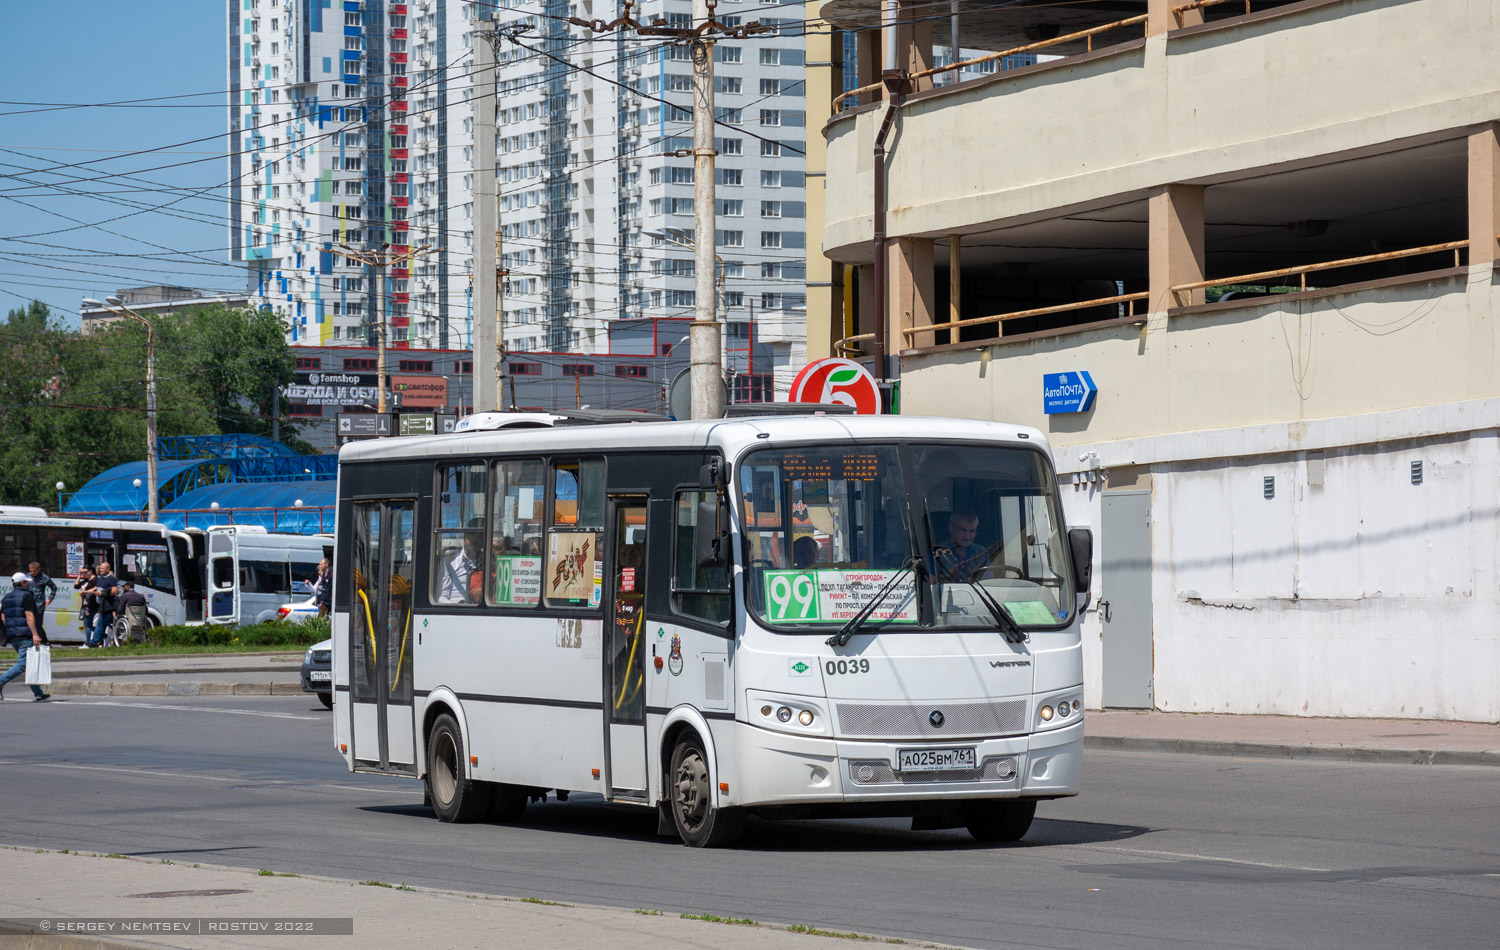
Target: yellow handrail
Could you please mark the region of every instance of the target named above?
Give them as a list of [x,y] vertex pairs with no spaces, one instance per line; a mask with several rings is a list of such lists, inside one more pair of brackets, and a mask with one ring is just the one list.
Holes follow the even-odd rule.
[[1467,239],[1396,251],[1254,273],[1172,285],[1169,289],[1174,293],[1216,286],[1252,283],[1270,278],[1301,275],[1301,289],[1306,290],[1306,273],[1429,254],[1452,250],[1454,254],[1454,267],[1459,266],[1460,260],[1458,251],[1469,246]]
[[[1014,55],[1030,52],[1083,39],[1087,41],[1089,51],[1092,51],[1092,37],[1098,34],[1146,22],[1150,18],[1146,15],[1140,15],[1080,31],[982,56],[912,73],[907,79],[913,80],[952,71]],[[883,84],[878,82],[851,90],[834,98],[831,106],[836,115],[846,99],[881,88]]]
[[1132,304],[1127,310],[1126,319],[1135,315],[1134,301],[1149,299],[1149,293],[1141,292],[1076,302],[1003,314],[930,324],[925,326],[903,329],[903,333],[908,339],[918,334],[961,328],[967,326],[997,323],[1028,317],[1058,313],[1126,302]]
[[644,615],[644,601],[642,601],[637,615],[630,654],[627,660],[626,673],[622,681],[620,694],[613,707],[617,712],[627,699],[626,695],[629,685],[629,674],[633,668],[633,661],[636,650],[641,640],[641,628]]

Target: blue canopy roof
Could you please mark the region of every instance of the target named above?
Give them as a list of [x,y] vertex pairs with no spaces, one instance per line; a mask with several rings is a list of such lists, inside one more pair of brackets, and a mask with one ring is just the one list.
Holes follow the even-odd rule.
[[336,480],[316,481],[244,483],[211,485],[187,493],[177,498],[159,513],[161,523],[179,530],[187,527],[204,528],[213,524],[238,524],[259,525],[273,532],[299,534],[333,533]]

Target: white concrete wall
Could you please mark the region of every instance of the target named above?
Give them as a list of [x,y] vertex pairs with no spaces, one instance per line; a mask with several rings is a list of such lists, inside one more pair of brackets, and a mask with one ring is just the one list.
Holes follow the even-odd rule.
[[[1165,466],[1153,480],[1153,585],[1156,701],[1159,709],[1326,716],[1382,716],[1490,721],[1500,719],[1500,595],[1497,583],[1500,442],[1491,431],[1445,439],[1356,447],[1325,454],[1321,488],[1311,483],[1306,458],[1278,456]],[[1424,461],[1423,484],[1411,485],[1409,463]],[[1263,498],[1262,478],[1276,476],[1276,496]]]
[[[1065,61],[970,88],[912,101],[903,107],[889,149],[889,231],[894,235],[941,235],[966,226],[1009,221],[1175,182],[1193,181],[1456,129],[1500,116],[1500,8],[1490,0],[1351,0],[1185,37],[1152,37],[1140,48],[1088,61]],[[879,111],[835,121],[829,128],[825,251],[849,261],[869,253],[855,245],[871,240],[872,144]],[[1102,41],[1126,41],[1141,34],[1123,31]]]

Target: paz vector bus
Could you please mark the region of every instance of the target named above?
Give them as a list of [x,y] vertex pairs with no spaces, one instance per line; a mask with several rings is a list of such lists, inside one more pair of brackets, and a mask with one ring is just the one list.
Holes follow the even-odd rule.
[[1092,536],[1064,525],[1050,450],[1039,430],[997,422],[899,416],[774,415],[706,421],[584,424],[586,414],[488,413],[462,420],[458,434],[368,441],[342,449],[338,484],[333,646],[335,743],[349,769],[422,779],[436,815],[446,821],[517,820],[530,801],[584,792],[657,810],[661,829],[696,847],[733,843],[745,818],[910,817],[917,828],[963,827],[981,841],[1017,840],[1028,831],[1038,802],[1079,793],[1084,701],[1079,613],[1086,604]]

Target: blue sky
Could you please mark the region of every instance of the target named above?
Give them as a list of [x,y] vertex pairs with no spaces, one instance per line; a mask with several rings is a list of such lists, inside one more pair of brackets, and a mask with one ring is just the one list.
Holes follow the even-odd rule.
[[[244,281],[228,262],[223,185],[229,176],[225,152],[226,108],[226,4],[221,0],[155,0],[142,4],[81,0],[0,0],[0,223],[0,314],[38,298],[74,326],[81,296],[103,297],[127,286],[167,282],[210,289],[243,289]],[[93,103],[191,94],[147,107],[54,109],[17,103]],[[181,194],[147,190],[165,186],[207,191],[160,211]],[[28,174],[27,170],[84,162],[89,164],[48,174]],[[82,227],[58,214],[91,224],[119,218],[96,227]],[[110,199],[147,204],[152,210],[112,203]],[[84,196],[63,193],[58,186],[95,193]],[[106,176],[137,173],[145,182]],[[42,188],[18,179],[19,174],[46,184]],[[151,153],[126,156],[121,153],[151,149]],[[119,255],[155,255],[162,260]]]

